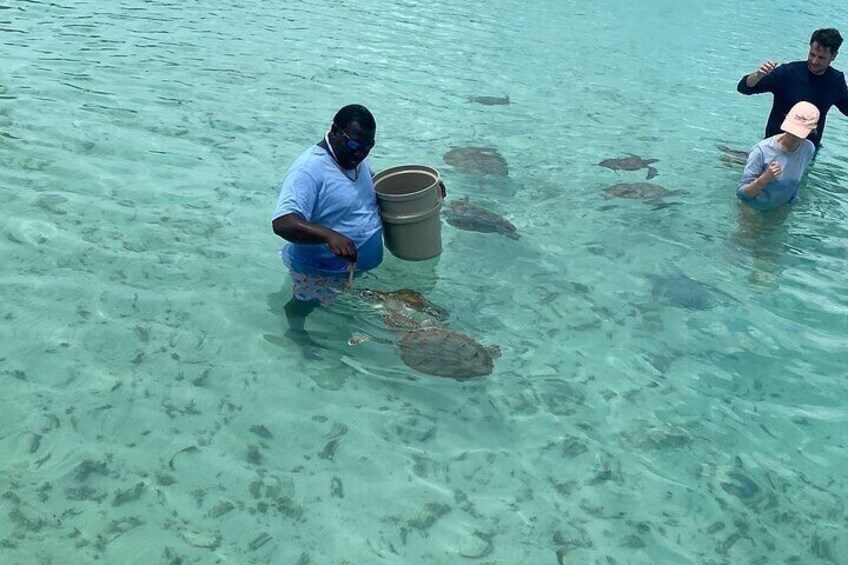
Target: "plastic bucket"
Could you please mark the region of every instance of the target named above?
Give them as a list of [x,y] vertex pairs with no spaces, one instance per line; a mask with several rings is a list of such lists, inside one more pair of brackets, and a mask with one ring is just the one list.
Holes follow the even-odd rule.
[[385,245],[393,255],[401,259],[416,261],[431,259],[439,255],[442,251],[440,210],[442,206],[442,185],[438,171],[433,168],[421,165],[404,165],[387,169],[377,174],[374,179],[375,189],[380,207]]

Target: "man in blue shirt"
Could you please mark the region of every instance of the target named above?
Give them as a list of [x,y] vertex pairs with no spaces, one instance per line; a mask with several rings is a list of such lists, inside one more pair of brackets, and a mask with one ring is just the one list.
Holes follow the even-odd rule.
[[828,110],[835,105],[844,115],[848,115],[848,90],[843,73],[831,67],[831,62],[836,58],[843,39],[836,29],[829,28],[816,30],[811,37],[807,61],[797,61],[778,66],[775,61],[767,61],[760,66],[758,70],[742,77],[737,87],[738,92],[747,95],[771,92],[774,98],[765,133],[766,138],[779,134],[781,125],[792,107],[799,102],[808,101],[818,108],[820,115],[817,128],[808,138],[818,149],[820,145]]
[[383,257],[382,228],[373,181],[373,171],[365,159],[375,144],[376,123],[370,111],[361,105],[348,105],[339,110],[324,138],[301,154],[289,168],[282,183],[272,223],[274,233],[289,242],[279,253],[293,279],[293,297],[284,308],[289,325],[288,336],[301,345],[314,344],[304,329],[305,317],[319,305],[330,303],[345,284],[349,273],[367,271],[378,267]]

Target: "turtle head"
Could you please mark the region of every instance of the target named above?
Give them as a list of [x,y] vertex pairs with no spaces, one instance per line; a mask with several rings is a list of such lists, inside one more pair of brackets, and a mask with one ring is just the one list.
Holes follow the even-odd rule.
[[489,355],[493,358],[500,358],[502,354],[500,347],[496,345],[485,346],[485,349]]
[[359,298],[367,302],[376,302],[380,300],[382,296],[382,294],[376,291],[371,290],[367,289],[363,289],[358,294]]

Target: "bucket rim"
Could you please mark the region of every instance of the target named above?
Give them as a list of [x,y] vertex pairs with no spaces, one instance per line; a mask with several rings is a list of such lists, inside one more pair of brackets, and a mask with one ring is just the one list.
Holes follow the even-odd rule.
[[438,178],[440,178],[439,170],[434,167],[427,165],[412,163],[407,164],[397,165],[382,170],[375,174],[374,179],[375,183],[379,179],[396,174],[407,172],[412,172],[417,171],[429,173]]
[[[375,192],[380,200],[391,201],[400,201],[414,199],[419,197],[436,188],[440,198],[440,190],[438,190],[438,186],[441,181],[441,177],[439,171],[432,167],[425,165],[412,164],[410,165],[401,165],[385,169],[376,174],[373,179],[374,187]],[[409,173],[422,174],[432,179],[431,183],[423,188],[410,192],[399,194],[389,193],[380,191],[379,184],[384,181],[393,177]]]

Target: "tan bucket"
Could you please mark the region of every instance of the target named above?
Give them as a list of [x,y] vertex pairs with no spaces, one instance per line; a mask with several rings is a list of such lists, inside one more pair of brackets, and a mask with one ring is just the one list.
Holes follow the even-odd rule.
[[385,245],[393,255],[401,259],[416,261],[431,259],[439,255],[442,251],[440,210],[442,206],[442,185],[438,171],[433,168],[421,165],[404,165],[387,169],[377,174],[374,179],[375,189],[380,206]]

